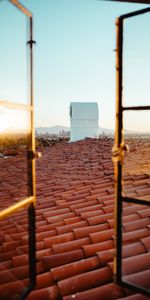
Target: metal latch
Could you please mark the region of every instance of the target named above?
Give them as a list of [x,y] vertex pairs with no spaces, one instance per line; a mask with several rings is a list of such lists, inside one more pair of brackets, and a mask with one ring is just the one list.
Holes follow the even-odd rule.
[[35,152],[34,154],[34,158],[41,158],[42,157],[42,153],[40,152]]
[[119,163],[123,164],[125,151],[129,152],[129,146],[126,144],[121,144],[120,147],[118,147],[115,145],[113,146],[112,151],[112,159],[113,163],[121,162]]
[[31,150],[32,151],[28,151],[28,159],[41,158],[42,154],[41,152],[34,152]]

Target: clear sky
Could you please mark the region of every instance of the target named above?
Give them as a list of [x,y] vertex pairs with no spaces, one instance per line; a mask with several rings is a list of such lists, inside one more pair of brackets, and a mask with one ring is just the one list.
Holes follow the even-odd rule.
[[[34,38],[37,43],[34,52],[34,83],[35,105],[35,127],[59,125],[69,126],[69,108],[70,102],[77,101],[82,102],[98,102],[99,108],[99,123],[100,127],[109,128],[115,128],[115,94],[116,90],[115,75],[115,20],[117,16],[128,12],[147,7],[145,4],[137,4],[102,1],[90,0],[22,0],[21,3],[25,5],[28,9],[32,11],[34,18]],[[26,20],[24,16],[5,0],[0,3],[0,41],[1,45],[0,50],[0,98],[23,103],[27,103],[27,90],[26,45]],[[150,20],[150,13],[126,21],[124,29],[124,105],[150,105],[150,40],[149,36]],[[150,130],[150,112],[129,112],[125,114],[124,122],[127,129],[142,130]],[[10,123],[10,115],[2,107],[0,110],[0,128],[8,123],[8,118]],[[20,125],[22,121],[18,121]]]

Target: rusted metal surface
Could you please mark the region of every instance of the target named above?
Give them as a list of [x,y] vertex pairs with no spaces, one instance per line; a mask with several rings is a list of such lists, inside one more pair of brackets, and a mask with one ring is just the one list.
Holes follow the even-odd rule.
[[9,0],[11,4],[12,3],[14,5],[22,12],[27,16],[30,17],[32,17],[32,13],[18,1],[16,0]]
[[122,178],[123,170],[122,172],[123,164],[124,152],[125,150],[123,130],[123,112],[129,110],[133,110],[137,111],[142,110],[150,110],[150,106],[139,106],[123,107],[122,102],[123,80],[123,22],[125,19],[149,12],[150,12],[150,7],[120,16],[116,21],[116,122],[115,143],[112,150],[112,159],[114,163],[115,173],[115,236],[115,250],[114,273],[114,279],[116,283],[123,285],[128,288],[130,288],[138,292],[145,293],[143,294],[149,295],[149,291],[144,288],[123,280],[122,267],[122,212],[123,202],[143,204],[144,205],[149,205],[150,201],[141,200],[125,197],[123,197],[123,187]]
[[[121,275],[122,247],[122,234],[121,230],[122,214],[122,203],[121,199],[122,183],[122,151],[121,147],[122,141],[122,126],[123,128],[122,119],[122,59],[123,37],[123,28],[122,19],[118,18],[117,17],[116,24],[116,127],[115,140],[115,144],[113,148],[113,158],[115,169],[115,229],[116,233],[115,246],[116,251],[115,252],[114,276],[114,278],[115,282],[120,283],[121,279]],[[117,152],[118,152],[116,156],[116,162],[115,159],[115,148]]]
[[0,100],[0,105],[12,109],[19,109],[23,111],[26,110],[30,112],[30,117],[29,122],[31,130],[29,150],[28,148],[28,154],[32,152],[34,155],[27,155],[27,161],[28,187],[27,198],[23,199],[12,205],[0,211],[0,219],[10,216],[10,214],[14,213],[21,209],[28,209],[28,231],[29,237],[28,241],[29,245],[29,284],[27,288],[22,293],[19,298],[21,300],[25,299],[29,293],[34,287],[36,283],[36,265],[35,244],[36,246],[35,239],[35,204],[36,200],[35,189],[36,189],[35,185],[35,141],[34,118],[34,107],[33,84],[33,44],[35,44],[35,41],[33,41],[33,26],[32,13],[22,5],[19,1],[15,0],[9,0],[9,2],[22,12],[27,17],[28,21],[28,40],[27,44],[29,47],[29,58],[28,62],[30,68],[28,77],[29,81],[29,87],[30,103],[29,105],[25,105],[17,103],[14,103],[10,101],[6,101]]
[[139,3],[143,4],[141,3],[146,4],[150,4],[150,0],[105,0],[108,1],[118,2],[122,2],[127,3],[125,2],[134,3]]

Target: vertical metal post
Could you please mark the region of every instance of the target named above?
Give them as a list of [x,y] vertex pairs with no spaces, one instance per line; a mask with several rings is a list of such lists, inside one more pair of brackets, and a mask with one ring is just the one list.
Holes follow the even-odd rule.
[[34,204],[32,203],[28,208],[28,212],[29,228],[28,227],[29,234],[29,272],[30,284],[34,287],[36,283],[36,255],[35,257],[36,249],[36,245],[35,228],[35,213]]
[[[32,108],[34,108],[34,104],[33,87],[33,44],[35,44],[35,41],[33,41],[33,20],[31,16],[29,20],[30,24],[30,39],[28,43],[29,43],[30,49],[30,100]],[[31,147],[32,153],[35,153],[35,139],[34,122],[34,109],[32,109],[31,114]],[[35,159],[33,154],[32,159],[32,195],[34,196],[34,200],[35,198],[35,163]]]
[[115,252],[114,275],[116,284],[121,282],[121,275],[122,267],[121,269],[122,255],[122,227],[121,229],[122,221],[122,163],[121,159],[122,143],[122,126],[123,128],[122,119],[122,60],[123,38],[123,22],[121,18],[117,18],[116,23],[116,36],[117,40],[116,41],[116,74],[116,127],[115,142],[115,146],[118,150],[118,158],[115,164],[115,193],[116,197],[115,202],[115,231],[116,229],[115,236]]
[[35,226],[35,202],[36,198],[35,189],[35,143],[34,120],[34,107],[33,86],[33,44],[35,44],[35,41],[33,41],[33,24],[32,15],[29,19],[29,39],[28,43],[30,51],[30,103],[32,107],[30,122],[31,120],[31,147],[29,153],[31,153],[31,155],[29,155],[29,168],[31,171],[30,183],[31,193],[33,195],[34,199],[34,203],[31,204],[28,209],[29,229],[29,265],[30,283],[34,286],[36,283],[36,247]]

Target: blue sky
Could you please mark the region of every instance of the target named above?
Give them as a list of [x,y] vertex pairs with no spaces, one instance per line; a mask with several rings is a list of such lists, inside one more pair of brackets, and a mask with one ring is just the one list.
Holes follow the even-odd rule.
[[[115,128],[115,91],[116,87],[115,78],[115,21],[116,17],[122,14],[139,9],[146,8],[144,4],[117,3],[104,1],[88,0],[23,0],[20,2],[33,12],[34,20],[34,38],[37,43],[34,52],[34,83],[35,105],[35,126],[47,126],[60,125],[69,126],[69,106],[72,101],[98,102],[99,108],[99,123],[100,127],[111,128]],[[26,48],[26,18],[9,4],[4,0],[0,4],[0,33],[1,37],[0,60],[1,69],[0,74],[0,98],[23,103],[28,103],[27,87]],[[124,45],[124,104],[129,105],[150,104],[150,59],[149,55],[150,51],[150,39],[148,38],[150,21],[150,13],[127,21],[124,27],[125,34]],[[125,125],[127,129],[142,130],[150,130],[149,112],[131,113],[125,113]],[[3,113],[1,108],[0,115],[1,121]],[[5,119],[6,124],[8,115]]]

